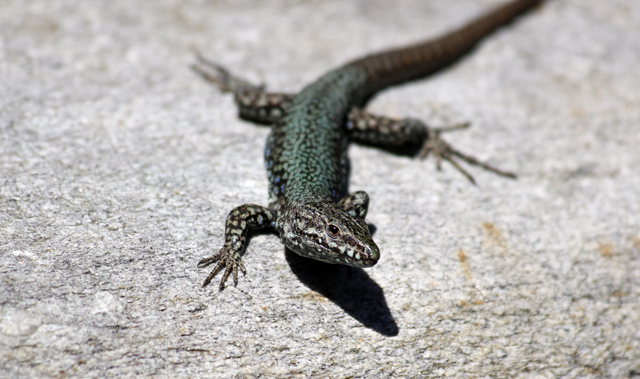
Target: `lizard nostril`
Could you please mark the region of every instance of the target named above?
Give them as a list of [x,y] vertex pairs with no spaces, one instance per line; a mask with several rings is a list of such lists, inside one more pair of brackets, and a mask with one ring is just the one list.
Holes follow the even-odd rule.
[[380,254],[379,248],[375,245],[371,246],[366,246],[365,251],[368,258],[370,260],[374,262],[374,264],[379,260]]

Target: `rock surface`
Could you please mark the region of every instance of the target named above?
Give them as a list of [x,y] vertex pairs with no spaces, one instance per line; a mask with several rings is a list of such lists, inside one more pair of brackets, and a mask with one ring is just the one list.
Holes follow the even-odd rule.
[[255,234],[244,257],[248,273],[236,288],[199,287],[209,270],[195,268],[198,260],[215,252],[222,245],[224,217],[233,207],[245,203],[266,204],[267,184],[261,156],[268,129],[238,120],[232,97],[211,87],[188,69],[198,51],[245,77],[279,91],[296,91],[329,69],[366,53],[434,37],[497,4],[498,0],[316,1],[136,1],[4,0],[0,10],[0,377],[311,377],[522,377],[632,377],[640,375],[640,44],[640,12],[635,0],[554,0],[491,37],[459,63],[431,78],[388,90],[374,99],[369,110],[397,117],[417,117],[437,126],[472,120],[473,128],[444,137],[458,148],[520,175],[513,181],[471,168],[479,186],[472,186],[448,164],[438,173],[432,160],[421,161],[368,147],[351,146],[351,190],[366,190],[372,199],[368,217],[383,256],[375,268],[363,270],[319,264],[288,254],[274,234]]

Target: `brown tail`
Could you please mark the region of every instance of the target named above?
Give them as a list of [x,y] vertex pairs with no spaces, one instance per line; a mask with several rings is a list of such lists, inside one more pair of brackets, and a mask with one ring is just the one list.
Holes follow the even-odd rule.
[[352,62],[346,66],[355,66],[368,73],[368,82],[372,88],[367,88],[367,93],[371,94],[385,87],[425,76],[445,67],[455,61],[468,52],[482,39],[489,34],[542,2],[542,0],[514,0],[480,17],[461,28],[436,39],[402,48],[370,55]]

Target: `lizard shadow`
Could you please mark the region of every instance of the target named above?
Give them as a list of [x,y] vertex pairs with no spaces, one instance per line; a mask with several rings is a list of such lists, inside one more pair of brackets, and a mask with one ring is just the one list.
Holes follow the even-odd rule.
[[386,336],[396,336],[399,331],[398,327],[387,305],[382,288],[370,278],[363,269],[333,264],[329,264],[300,256],[286,248],[285,255],[286,259],[292,271],[303,284],[313,291],[319,293],[337,305],[364,326]]
[[[309,289],[324,296],[338,306],[363,325],[383,335],[391,337],[398,335],[399,329],[388,307],[382,288],[370,278],[364,269],[335,264],[330,264],[303,257],[285,248],[285,258],[295,276]],[[273,231],[264,230],[249,233],[247,243],[249,244],[252,237],[261,234],[273,234]],[[350,161],[347,157],[344,162],[345,178],[349,178],[351,167]],[[345,180],[341,190],[342,197],[348,193],[349,181]],[[372,223],[366,223],[373,237],[377,229]],[[399,153],[407,149],[397,149]]]
[[[301,282],[311,290],[324,296],[337,305],[363,325],[385,336],[396,336],[400,331],[387,305],[382,288],[370,278],[363,269],[335,264],[331,264],[300,256],[289,249],[285,249],[285,257],[292,271]],[[349,157],[344,160],[344,174],[346,179],[350,178],[351,165]],[[344,181],[341,191],[341,198],[349,194],[349,180]],[[366,223],[373,237],[377,229],[372,223]]]

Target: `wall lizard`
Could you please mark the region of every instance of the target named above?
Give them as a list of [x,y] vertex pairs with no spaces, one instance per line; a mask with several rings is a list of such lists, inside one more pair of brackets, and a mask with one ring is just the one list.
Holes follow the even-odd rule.
[[269,203],[267,207],[251,204],[242,205],[233,209],[226,218],[224,245],[217,253],[200,261],[198,268],[217,263],[202,285],[208,285],[217,273],[225,269],[220,284],[221,291],[232,273],[235,286],[238,282],[238,271],[247,274],[241,256],[245,249],[247,232],[270,227],[277,232],[285,246],[299,255],[329,263],[360,267],[372,267],[380,259],[380,250],[373,240],[365,220],[370,198],[364,190],[345,195],[347,175],[347,141],[383,146],[421,145],[419,156],[435,155],[439,168],[441,159],[447,160],[473,182],[473,177],[457,163],[456,158],[508,177],[516,176],[483,163],[452,148],[438,136],[443,129],[433,129],[416,119],[393,119],[368,113],[361,109],[372,95],[388,86],[423,77],[447,66],[468,52],[484,37],[538,4],[543,0],[515,0],[504,4],[458,29],[434,40],[367,56],[353,61],[329,72],[296,94],[272,93],[232,75],[224,68],[201,57],[193,69],[223,91],[233,93],[242,119],[272,126],[266,142],[264,157],[269,184]]

